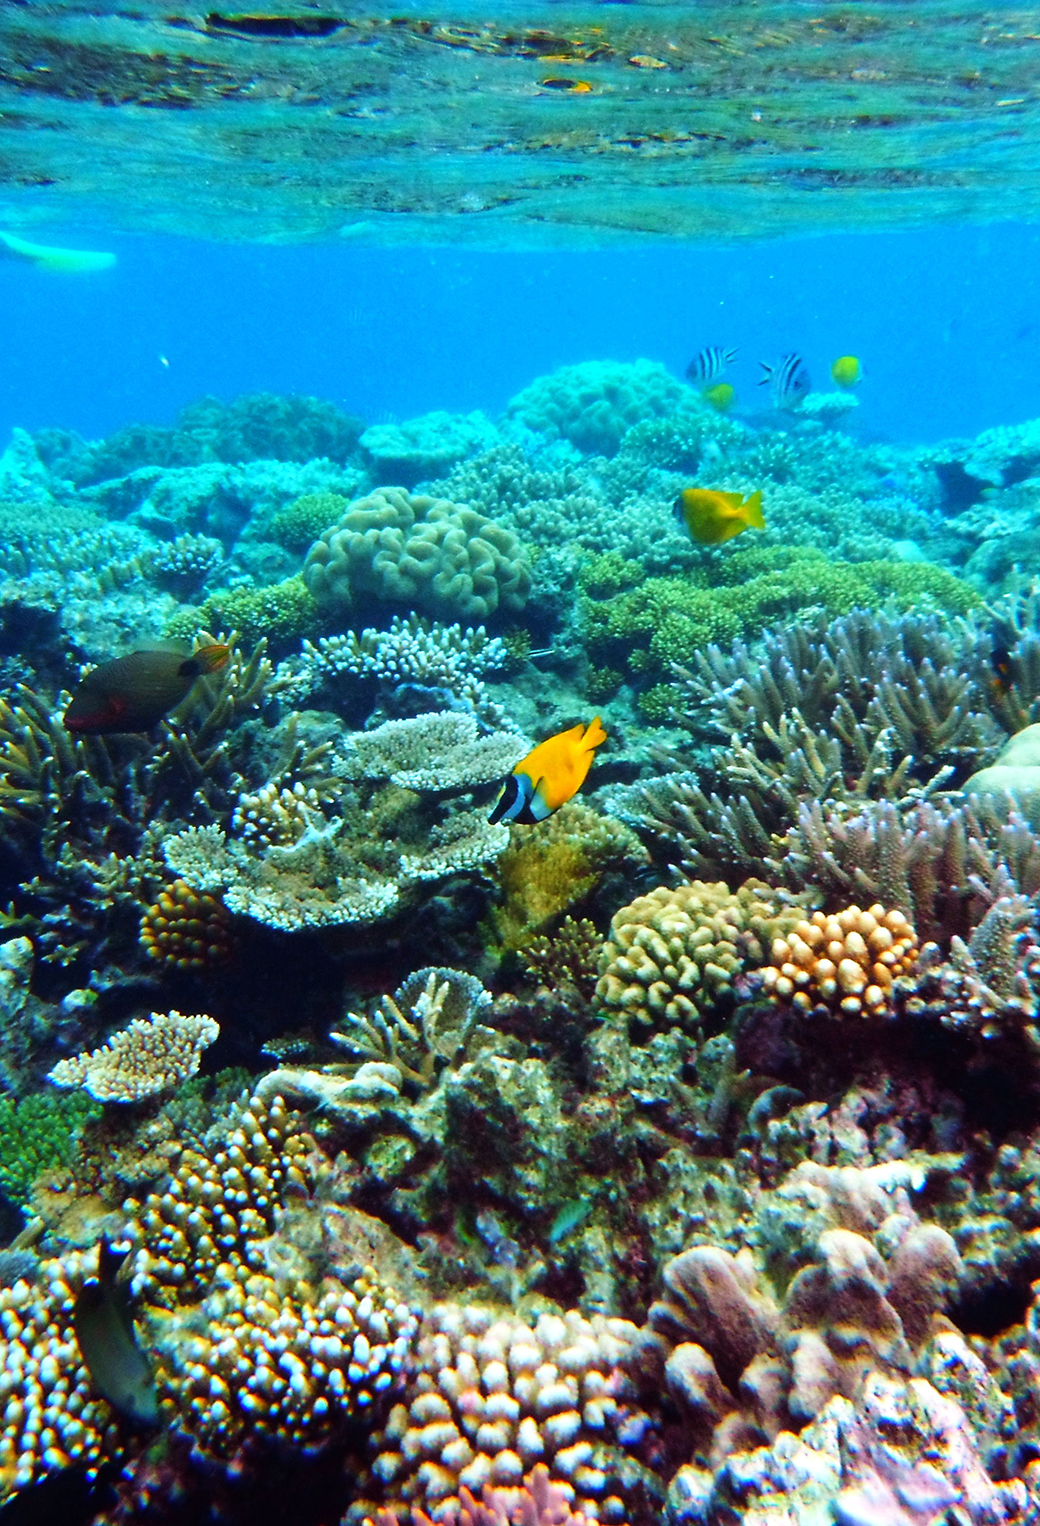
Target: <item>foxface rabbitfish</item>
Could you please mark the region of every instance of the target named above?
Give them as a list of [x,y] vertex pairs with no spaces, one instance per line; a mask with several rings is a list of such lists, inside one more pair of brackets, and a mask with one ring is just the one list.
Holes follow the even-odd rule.
[[227,645],[216,643],[201,647],[187,656],[184,652],[170,649],[139,650],[102,664],[88,672],[78,684],[63,718],[66,728],[76,734],[111,734],[147,731],[185,699],[196,681],[203,675],[217,671],[227,663],[231,652]]
[[489,817],[492,824],[501,820],[530,825],[545,819],[574,795],[586,778],[596,749],[607,737],[598,715],[587,727],[579,724],[542,742],[517,764],[506,782],[501,795]]

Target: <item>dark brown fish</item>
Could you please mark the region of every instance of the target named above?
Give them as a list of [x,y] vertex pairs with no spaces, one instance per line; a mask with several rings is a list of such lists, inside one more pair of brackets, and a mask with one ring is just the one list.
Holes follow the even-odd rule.
[[107,1237],[102,1236],[98,1250],[98,1275],[84,1283],[76,1297],[73,1314],[73,1326],[80,1353],[96,1389],[120,1415],[137,1425],[144,1427],[157,1425],[161,1416],[150,1362],[137,1344],[128,1286],[117,1277],[127,1257],[113,1251]]
[[63,717],[68,730],[76,734],[103,734],[147,731],[184,700],[199,676],[219,670],[228,660],[231,651],[225,644],[217,643],[202,647],[190,654],[164,649],[141,650],[101,664],[82,678]]

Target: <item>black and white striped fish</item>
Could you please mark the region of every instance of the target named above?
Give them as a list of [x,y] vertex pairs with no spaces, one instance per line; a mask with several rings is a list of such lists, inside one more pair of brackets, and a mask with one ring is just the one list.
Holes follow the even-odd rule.
[[760,385],[769,385],[771,401],[776,409],[790,409],[796,407],[811,389],[811,382],[805,362],[799,354],[792,352],[784,355],[776,365],[760,362],[765,374],[760,380]]
[[738,351],[714,346],[708,346],[698,353],[686,368],[686,378],[693,386],[702,386],[710,383],[722,375],[728,366],[736,360]]

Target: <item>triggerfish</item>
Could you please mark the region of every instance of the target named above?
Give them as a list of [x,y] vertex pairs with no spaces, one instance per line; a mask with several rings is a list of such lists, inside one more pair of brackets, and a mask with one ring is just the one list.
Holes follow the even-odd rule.
[[76,734],[109,734],[147,731],[185,699],[195,682],[203,675],[217,671],[227,663],[231,651],[226,644],[214,643],[190,653],[169,649],[139,650],[97,666],[81,679],[64,714],[65,728]]
[[6,255],[34,264],[39,268],[62,274],[91,273],[111,268],[116,262],[116,255],[109,252],[76,250],[34,243],[10,233],[0,231],[0,255]]
[[587,776],[596,748],[604,742],[607,735],[597,715],[587,727],[579,724],[542,742],[518,763],[506,782],[501,795],[488,819],[492,824],[502,820],[530,825],[545,819],[571,798],[581,786]]
[[859,383],[863,375],[861,363],[857,357],[852,355],[841,355],[833,362],[831,368],[831,377],[837,387],[845,391],[850,391]]
[[76,1296],[73,1312],[73,1328],[82,1359],[98,1392],[123,1417],[141,1427],[158,1425],[160,1414],[152,1370],[145,1354],[136,1343],[129,1288],[118,1276],[127,1256],[113,1251],[107,1237],[102,1237],[98,1250],[98,1274],[84,1283]]
[[676,517],[685,524],[692,538],[702,544],[711,545],[720,544],[733,538],[749,528],[765,529],[765,522],[762,509],[762,492],[758,489],[745,500],[742,494],[709,489],[689,488],[681,493],[674,506]]
[[786,410],[796,408],[812,388],[807,367],[799,354],[792,352],[783,356],[776,365],[759,362],[765,374],[760,380],[760,385],[769,385],[771,401],[776,409]]

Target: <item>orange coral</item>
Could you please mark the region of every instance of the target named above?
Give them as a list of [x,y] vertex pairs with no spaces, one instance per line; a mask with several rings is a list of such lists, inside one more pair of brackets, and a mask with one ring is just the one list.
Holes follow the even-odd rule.
[[179,878],[160,894],[156,902],[145,909],[142,918],[140,941],[148,955],[157,960],[184,969],[203,968],[227,958],[231,949],[230,916],[219,897],[194,889]]
[[[568,1491],[562,1485],[550,1483],[548,1468],[538,1463],[519,1488],[485,1486],[479,1502],[464,1485],[459,1492],[460,1507],[456,1516],[457,1526],[596,1526],[583,1513],[572,1510]],[[375,1520],[366,1517],[364,1526],[400,1526],[399,1518],[392,1509],[385,1507],[378,1511]],[[435,1526],[429,1515],[419,1507],[411,1507],[412,1526]]]
[[772,963],[761,971],[765,991],[778,1000],[791,1003],[805,1010],[823,1009],[835,1015],[879,1014],[888,1008],[893,980],[913,969],[919,952],[916,932],[903,913],[875,904],[865,911],[854,905],[833,916],[816,911],[811,918],[798,923],[786,937],[774,940],[771,951]]

